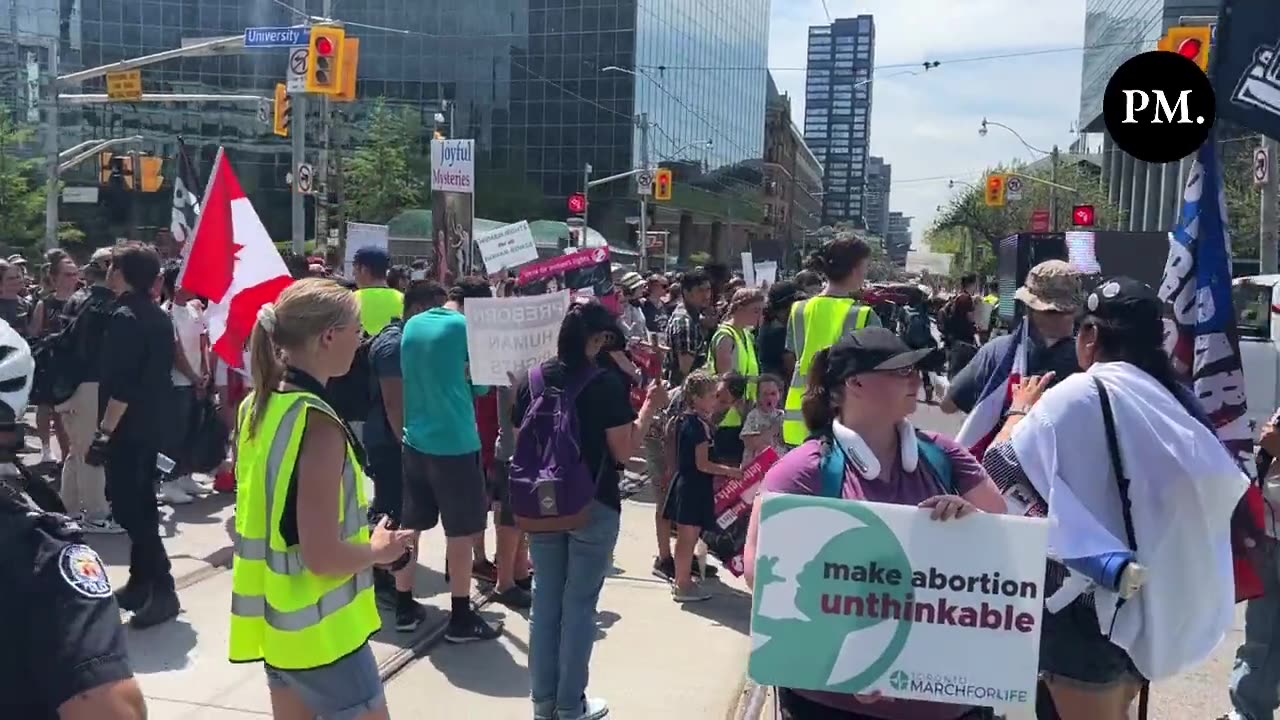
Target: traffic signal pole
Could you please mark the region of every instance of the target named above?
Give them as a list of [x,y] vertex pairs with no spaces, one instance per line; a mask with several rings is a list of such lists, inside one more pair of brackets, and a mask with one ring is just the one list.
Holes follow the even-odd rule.
[[[291,147],[291,219],[292,251],[297,255],[303,255],[305,251],[305,197],[301,191],[299,180],[299,169],[305,160],[305,144],[307,101],[306,92],[295,94],[292,100]],[[293,6],[304,18],[307,13],[306,0],[293,0]],[[316,58],[308,56],[308,62],[316,62]]]
[[[643,191],[639,193],[640,207],[638,227],[639,233],[638,247],[639,251],[639,269],[641,274],[645,274],[648,268],[647,225],[647,208],[648,194]],[[641,167],[647,170],[649,166],[649,151],[648,134],[650,126],[647,117],[647,113],[640,113],[637,117],[637,125],[640,130],[640,149]]]
[[46,121],[47,125],[46,152],[48,156],[47,166],[46,213],[45,240],[46,249],[58,248],[59,202],[60,197],[59,182],[60,153],[58,149],[59,129],[58,90],[59,85],[58,70],[59,40],[55,38],[48,45],[48,60],[49,82]]

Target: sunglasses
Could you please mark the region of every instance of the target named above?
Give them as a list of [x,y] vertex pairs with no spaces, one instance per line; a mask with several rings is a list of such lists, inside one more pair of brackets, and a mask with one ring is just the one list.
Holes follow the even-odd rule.
[[892,377],[903,378],[909,378],[916,374],[919,370],[918,366],[914,365],[910,365],[902,368],[883,370],[872,370],[873,373]]

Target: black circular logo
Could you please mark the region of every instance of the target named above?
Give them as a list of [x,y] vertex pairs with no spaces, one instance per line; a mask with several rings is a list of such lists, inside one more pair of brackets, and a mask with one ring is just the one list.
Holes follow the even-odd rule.
[[1108,83],[1103,100],[1103,110],[1106,127],[1120,149],[1139,160],[1152,163],[1164,163],[1177,161],[1195,152],[1207,139],[1216,118],[1216,103],[1213,89],[1207,76],[1195,62],[1174,52],[1150,51],[1133,57],[1118,68]]

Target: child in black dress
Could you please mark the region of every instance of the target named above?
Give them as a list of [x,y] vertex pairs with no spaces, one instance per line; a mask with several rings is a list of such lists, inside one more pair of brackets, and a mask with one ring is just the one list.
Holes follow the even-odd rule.
[[715,527],[714,482],[712,476],[741,477],[741,469],[711,462],[712,431],[710,422],[721,401],[717,396],[719,382],[714,376],[702,371],[695,371],[688,376],[683,389],[687,410],[678,420],[675,481],[667,500],[664,512],[665,518],[677,525],[673,598],[677,602],[697,602],[710,599],[711,595],[692,581],[692,569],[695,549],[702,530]]

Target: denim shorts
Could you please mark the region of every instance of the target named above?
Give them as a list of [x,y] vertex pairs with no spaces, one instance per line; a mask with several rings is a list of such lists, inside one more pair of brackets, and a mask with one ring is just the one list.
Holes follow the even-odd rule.
[[362,648],[329,665],[307,670],[282,670],[265,665],[269,689],[288,689],[298,694],[304,704],[322,720],[355,720],[365,714],[385,706],[386,702],[376,660],[372,650],[366,643]]
[[1040,652],[1040,667],[1042,676],[1048,681],[1070,685],[1079,689],[1101,691],[1122,684],[1141,684],[1144,680],[1125,650],[1111,642],[1099,627],[1096,608],[1082,597],[1077,599],[1057,613],[1043,612]]

